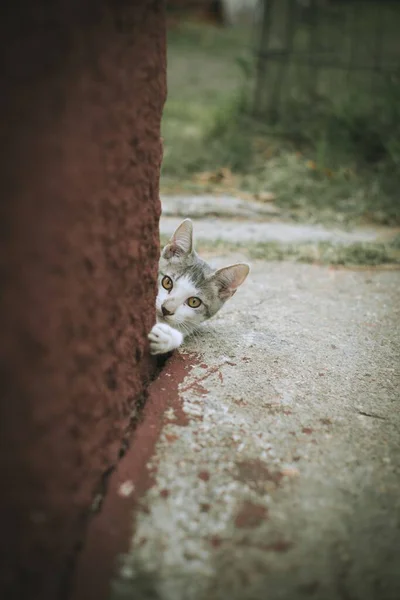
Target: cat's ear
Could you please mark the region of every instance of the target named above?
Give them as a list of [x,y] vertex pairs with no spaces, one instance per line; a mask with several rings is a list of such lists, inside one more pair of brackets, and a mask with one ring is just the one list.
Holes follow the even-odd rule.
[[221,300],[227,300],[233,295],[241,284],[245,281],[250,269],[249,265],[244,263],[241,263],[221,268],[215,272],[212,278],[219,288],[219,296]]
[[179,226],[163,250],[162,255],[164,258],[169,259],[173,257],[177,257],[190,254],[193,248],[193,230],[192,221],[189,219],[185,219]]

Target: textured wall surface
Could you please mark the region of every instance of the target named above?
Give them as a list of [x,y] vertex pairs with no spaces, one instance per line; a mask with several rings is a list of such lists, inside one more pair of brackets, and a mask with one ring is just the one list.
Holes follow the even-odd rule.
[[146,335],[153,322],[158,246],[160,139],[160,119],[166,91],[164,13],[162,0],[69,0],[39,1],[16,0],[0,18],[1,70],[1,188],[0,225],[1,323],[0,369],[1,385],[0,431],[1,598],[57,599],[68,596],[67,580],[75,550],[84,530],[85,517],[105,471],[114,463],[154,366],[149,356]]

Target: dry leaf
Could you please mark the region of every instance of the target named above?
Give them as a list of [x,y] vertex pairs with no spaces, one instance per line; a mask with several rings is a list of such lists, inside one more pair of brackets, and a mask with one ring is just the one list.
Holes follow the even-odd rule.
[[276,195],[274,193],[267,191],[262,191],[264,192],[259,192],[254,195],[255,199],[261,202],[266,202],[264,203],[272,202],[276,199]]
[[282,475],[292,478],[297,477],[300,475],[299,470],[294,467],[287,467],[281,470]]

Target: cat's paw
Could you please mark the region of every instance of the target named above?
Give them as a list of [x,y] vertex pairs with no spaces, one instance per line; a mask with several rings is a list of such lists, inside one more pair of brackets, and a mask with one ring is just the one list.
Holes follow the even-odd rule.
[[154,355],[167,353],[177,348],[182,344],[183,336],[179,331],[166,324],[160,323],[156,323],[153,327],[148,336],[150,343],[150,353]]

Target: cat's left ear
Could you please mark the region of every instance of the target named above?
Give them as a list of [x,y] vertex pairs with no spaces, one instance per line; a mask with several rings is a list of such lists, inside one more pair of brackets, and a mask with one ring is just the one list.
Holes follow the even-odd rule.
[[212,279],[217,285],[219,289],[219,296],[221,300],[227,300],[235,293],[240,285],[245,281],[250,269],[249,265],[244,263],[241,263],[221,268],[215,272]]
[[191,219],[185,219],[178,227],[163,250],[162,254],[164,258],[169,259],[175,256],[177,257],[190,254],[193,248],[193,227]]

